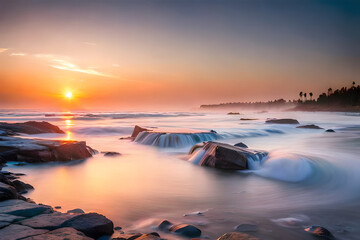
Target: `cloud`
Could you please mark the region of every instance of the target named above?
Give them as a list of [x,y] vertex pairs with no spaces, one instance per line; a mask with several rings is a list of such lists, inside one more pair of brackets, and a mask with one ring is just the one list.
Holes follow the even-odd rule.
[[92,42],[82,42],[83,44],[91,46],[97,46],[97,44]]
[[11,53],[10,56],[25,56],[28,54],[24,53]]
[[9,49],[5,48],[0,48],[0,53],[4,52]]
[[94,75],[106,77],[112,77],[114,76],[104,73],[103,73],[97,70],[94,70],[98,67],[80,67],[72,62],[71,58],[64,56],[60,56],[49,54],[34,54],[33,56],[37,58],[43,59],[49,62],[50,66],[54,68],[69,71],[77,72]]

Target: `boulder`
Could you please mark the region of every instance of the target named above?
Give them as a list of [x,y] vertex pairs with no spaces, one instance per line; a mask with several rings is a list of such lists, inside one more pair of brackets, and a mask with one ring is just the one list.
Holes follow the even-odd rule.
[[136,125],[133,130],[131,137],[133,139],[135,139],[140,132],[147,131],[152,131],[150,130],[145,128],[139,127],[141,126]]
[[31,190],[35,188],[31,185],[23,182],[19,180],[15,180],[13,181],[12,182],[18,193],[22,194],[27,193],[28,190]]
[[237,232],[254,232],[258,231],[258,227],[257,225],[244,223],[245,224],[241,224],[235,227],[234,230]]
[[25,238],[24,240],[67,240],[65,239],[72,240],[89,240],[93,239],[86,236],[86,235],[79,231],[73,228],[65,227],[67,228],[61,228],[48,232],[44,234],[33,236],[29,238]]
[[325,228],[320,226],[315,225],[304,229],[305,231],[310,233],[315,237],[321,239],[332,240],[336,239],[335,238],[330,231]]
[[53,230],[61,227],[62,224],[66,221],[78,215],[59,213],[61,212],[53,212],[55,213],[45,214],[41,214],[31,218],[23,220],[24,221],[19,222],[19,224],[27,226],[34,228],[38,228],[42,229]]
[[66,142],[57,147],[54,148],[54,156],[57,161],[67,161],[83,159],[91,157],[92,155],[86,145],[86,141],[81,141],[77,142]]
[[40,122],[32,121],[27,121],[29,122],[19,123],[10,123],[0,122],[0,130],[6,131],[10,131],[18,133],[32,134],[49,133],[65,133],[60,128],[56,126],[44,121]]
[[39,229],[34,229],[29,227],[16,224],[12,224],[4,228],[0,229],[0,235],[2,240],[11,240],[20,239],[37,235],[47,233],[45,232],[49,232],[47,230]]
[[25,217],[31,217],[44,213],[48,213],[52,212],[52,211],[51,207],[44,205],[40,205],[24,201],[22,200],[15,199],[11,200],[8,200],[0,202],[0,214],[8,214]]
[[122,155],[118,152],[101,152],[105,155],[103,156],[113,157],[115,156],[119,156]]
[[305,125],[297,126],[296,128],[311,129],[324,129],[316,125],[312,124],[310,125]]
[[175,233],[181,235],[185,237],[194,238],[201,236],[201,230],[196,227],[192,225],[186,224],[178,224],[180,225],[175,225],[169,228],[170,232],[174,232]]
[[249,169],[249,161],[260,161],[267,156],[267,152],[261,151],[252,150],[233,146],[228,144],[216,142],[207,142],[200,151],[198,151],[191,155],[189,162],[190,161],[201,166],[205,166],[212,167],[220,169],[233,170],[245,170]]
[[104,216],[96,213],[87,213],[89,214],[84,214],[76,216],[66,221],[62,224],[62,227],[70,227],[74,228],[79,231],[83,232],[86,235],[93,238],[98,238],[105,235],[112,235],[114,231],[113,228],[114,227],[113,222]]
[[248,146],[242,142],[238,143],[237,142],[234,146],[238,147],[247,148],[248,148]]
[[68,210],[67,213],[81,213],[79,214],[85,213],[82,209],[78,208],[70,210]]
[[18,197],[18,195],[16,189],[14,187],[1,182],[0,183],[0,201],[2,201],[12,199],[17,199]]
[[269,119],[265,121],[267,122],[265,123],[276,124],[299,124],[299,122],[295,119]]
[[159,234],[155,233],[150,233],[148,234],[143,234],[139,237],[135,239],[139,240],[157,240],[161,239]]
[[137,239],[144,234],[139,233],[129,234],[115,234],[117,233],[113,234],[117,236],[113,236],[112,239],[113,240],[132,240]]
[[7,222],[11,223],[17,221],[23,220],[24,218],[25,217],[14,216],[16,215],[4,214],[0,214],[0,222]]
[[336,132],[332,129],[328,129],[324,132],[333,132],[331,133]]
[[244,233],[234,232],[228,232],[230,233],[226,233],[216,240],[259,240],[259,239],[250,235]]
[[174,225],[173,224],[167,220],[163,220],[158,226],[158,229],[162,231],[169,231],[170,227]]

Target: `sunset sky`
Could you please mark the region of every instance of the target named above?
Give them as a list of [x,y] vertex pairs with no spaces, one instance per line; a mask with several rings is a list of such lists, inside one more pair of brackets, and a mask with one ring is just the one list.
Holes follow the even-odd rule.
[[[263,1],[257,0],[241,1],[182,0],[76,1],[28,1],[5,0],[0,2],[0,108],[30,108],[63,109],[70,106],[80,109],[129,110],[156,110],[164,108],[184,109],[196,107],[202,104],[236,101],[246,101],[271,100],[276,98],[297,99],[299,91],[312,92],[316,96],[330,87],[334,88],[351,85],[352,80],[360,84],[360,1]],[[67,92],[72,92],[72,99],[64,97]]]

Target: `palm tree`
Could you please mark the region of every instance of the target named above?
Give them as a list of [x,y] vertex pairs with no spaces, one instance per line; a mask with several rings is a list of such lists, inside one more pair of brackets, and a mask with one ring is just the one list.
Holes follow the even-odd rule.
[[301,101],[302,101],[303,94],[302,90],[299,94]]
[[307,93],[304,93],[305,101],[307,101]]
[[312,100],[313,93],[311,92],[309,93],[310,97],[310,100]]

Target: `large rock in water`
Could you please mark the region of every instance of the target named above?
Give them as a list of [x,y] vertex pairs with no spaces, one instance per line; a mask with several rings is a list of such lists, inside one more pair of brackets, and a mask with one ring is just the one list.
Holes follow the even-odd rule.
[[62,224],[62,227],[71,227],[77,230],[82,232],[86,235],[95,239],[105,235],[109,236],[113,234],[114,230],[113,229],[114,227],[113,222],[104,216],[96,213],[90,213],[86,214],[83,214],[72,218],[66,221]]
[[295,119],[269,119],[265,121],[267,122],[265,123],[276,124],[299,124],[299,122]]
[[40,122],[32,121],[27,121],[29,122],[19,123],[12,123],[0,122],[0,130],[7,132],[23,133],[28,134],[52,133],[65,133],[60,128],[56,126],[44,121]]
[[316,125],[312,124],[309,125],[304,125],[295,127],[297,128],[310,129],[324,129]]
[[132,133],[131,138],[134,139],[137,137],[140,132],[147,131],[151,131],[151,130],[144,128],[141,127],[137,125],[134,127],[134,129]]
[[240,147],[233,146],[228,144],[216,142],[208,142],[204,144],[203,148],[192,154],[190,158],[190,161],[201,166],[207,166],[221,169],[234,170],[245,170],[249,169],[250,161],[255,162],[259,162],[267,156],[267,152],[248,149]]
[[192,238],[196,237],[200,237],[201,235],[201,230],[196,227],[192,225],[186,224],[178,224],[180,225],[175,225],[173,226],[169,229],[170,231],[186,237]]

